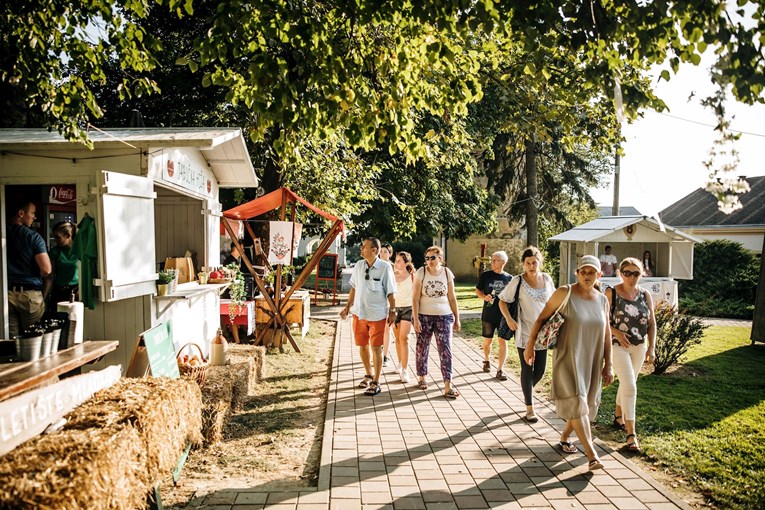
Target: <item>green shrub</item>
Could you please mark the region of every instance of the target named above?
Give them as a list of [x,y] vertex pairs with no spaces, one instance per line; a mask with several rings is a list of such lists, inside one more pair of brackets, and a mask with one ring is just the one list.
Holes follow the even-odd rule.
[[752,319],[759,273],[759,263],[755,255],[743,247],[740,243],[724,240],[704,241],[695,247],[694,258],[694,280],[680,280],[679,287],[680,309],[685,313],[698,316],[740,318]]
[[680,361],[691,347],[701,343],[701,338],[707,326],[703,324],[701,320],[678,313],[676,308],[662,301],[655,308],[656,321],[657,325],[656,344],[655,348],[656,354],[654,365],[653,374],[658,375],[662,374],[671,366]]

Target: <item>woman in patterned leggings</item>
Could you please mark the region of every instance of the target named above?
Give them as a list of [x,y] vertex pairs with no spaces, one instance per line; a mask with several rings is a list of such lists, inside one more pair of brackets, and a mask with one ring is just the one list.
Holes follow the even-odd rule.
[[425,378],[428,372],[428,357],[431,337],[435,337],[437,350],[439,354],[444,385],[444,396],[448,398],[458,398],[459,392],[451,385],[452,373],[452,358],[451,347],[452,331],[459,332],[460,322],[453,282],[454,274],[443,265],[443,253],[440,247],[432,246],[425,251],[425,266],[416,272],[413,284],[412,312],[414,329],[417,334],[416,353],[416,369],[418,377],[418,388],[427,389]]

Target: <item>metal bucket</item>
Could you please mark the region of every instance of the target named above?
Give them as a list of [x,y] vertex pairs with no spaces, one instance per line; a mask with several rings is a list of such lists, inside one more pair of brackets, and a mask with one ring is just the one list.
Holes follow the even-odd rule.
[[43,335],[28,338],[16,339],[16,348],[18,356],[21,361],[36,361],[40,357]]

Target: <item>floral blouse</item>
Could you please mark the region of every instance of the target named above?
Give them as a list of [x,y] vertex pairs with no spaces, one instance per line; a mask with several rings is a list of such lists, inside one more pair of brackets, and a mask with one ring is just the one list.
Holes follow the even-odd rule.
[[[627,339],[634,345],[639,345],[645,342],[648,334],[649,322],[651,311],[648,306],[645,297],[645,292],[647,292],[638,286],[638,293],[635,300],[628,300],[619,295],[614,288],[611,289],[613,293],[612,297],[613,301],[611,321],[611,326],[621,331],[625,332]],[[618,344],[617,340],[613,338],[612,343]]]

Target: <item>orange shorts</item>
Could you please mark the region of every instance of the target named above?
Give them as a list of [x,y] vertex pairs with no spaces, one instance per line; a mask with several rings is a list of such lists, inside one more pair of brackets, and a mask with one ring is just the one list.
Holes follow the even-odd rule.
[[370,345],[376,347],[383,345],[387,319],[383,319],[378,321],[372,321],[362,320],[353,314],[353,326],[355,345],[360,346]]

